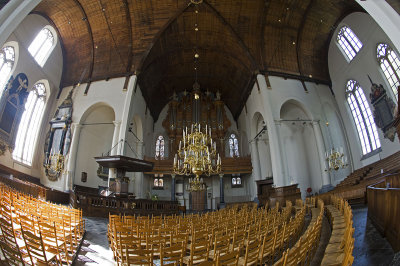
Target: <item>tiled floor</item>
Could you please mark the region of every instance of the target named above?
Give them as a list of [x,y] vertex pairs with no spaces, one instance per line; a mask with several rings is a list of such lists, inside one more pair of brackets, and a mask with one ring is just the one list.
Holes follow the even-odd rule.
[[[353,265],[357,266],[382,265],[400,265],[400,257],[399,253],[394,260],[394,253],[390,245],[379,233],[367,218],[367,206],[358,206],[352,208],[355,231],[354,235],[355,239],[355,245],[353,253],[355,259]],[[108,218],[85,218],[86,222],[86,233],[85,240],[79,253],[75,265],[115,265],[113,260],[112,253],[109,247],[106,234]],[[329,223],[324,218],[323,227],[323,231],[321,237],[321,245],[326,245],[330,235]],[[324,255],[318,250],[312,264],[317,266],[321,260],[317,258]]]
[[388,242],[380,234],[375,228],[371,222],[367,217],[367,206],[353,206],[352,209],[354,226],[355,228],[354,236],[355,240],[353,255],[355,259],[353,265],[357,266],[374,265],[390,265],[393,259],[394,255],[393,250]]
[[99,265],[103,266],[110,265],[115,265],[113,258],[112,252],[109,246],[106,234],[107,230],[108,218],[101,218],[85,217],[86,225],[86,233],[84,241],[79,252],[76,260],[74,265],[80,266],[81,265]]

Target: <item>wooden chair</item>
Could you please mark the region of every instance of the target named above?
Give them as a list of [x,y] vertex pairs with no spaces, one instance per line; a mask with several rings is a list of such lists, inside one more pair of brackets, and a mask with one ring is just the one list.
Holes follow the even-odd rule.
[[187,265],[191,265],[206,261],[208,261],[209,247],[209,240],[207,239],[208,240],[195,241],[190,244],[190,255],[183,258],[184,263]]
[[17,266],[22,265],[26,265],[26,263],[24,260],[20,251],[17,247],[13,247],[0,240],[0,248],[3,254],[8,265],[13,265]]
[[163,245],[161,246],[160,257],[160,262],[161,266],[169,264],[174,263],[174,265],[183,265],[183,257],[185,253],[186,249],[186,246],[184,242],[180,242],[182,243],[177,243],[168,247],[167,247]]
[[240,257],[239,260],[239,265],[257,265],[257,263],[259,259],[259,254],[261,243],[258,239],[247,245],[246,250],[244,257]]
[[125,245],[123,254],[124,253],[125,255],[123,261],[123,265],[149,265],[153,266],[153,253],[151,249],[133,249],[131,248],[127,245]]
[[230,250],[230,244],[232,240],[233,240],[231,235],[218,235],[214,237],[213,250],[210,250],[209,257],[211,259],[215,261],[215,256],[216,258],[217,253],[219,253],[219,255],[223,255],[229,252]]
[[216,261],[216,265],[218,266],[227,265],[231,266],[232,265],[237,266],[239,262],[239,251],[232,251],[222,255],[218,252],[217,251],[216,260],[214,258],[214,261]]
[[59,264],[57,258],[56,254],[46,251],[41,233],[39,231],[39,236],[37,236],[31,232],[23,230],[22,228],[22,234],[28,254],[30,258],[32,266],[33,265],[39,264],[41,263],[47,265],[52,262],[57,264],[58,265]]
[[277,234],[278,230],[276,228],[275,231],[272,233],[265,235],[264,235],[262,243],[260,250],[259,259],[259,264],[261,265],[265,264],[269,264],[273,262],[273,260],[275,252],[275,247],[277,238]]
[[57,234],[56,226],[54,220],[53,222],[47,221],[49,222],[39,222],[39,227],[43,240],[46,250],[53,253],[57,255],[57,256],[60,263],[61,265],[63,261],[67,263],[68,263],[68,252],[66,244],[64,240],[61,236]]

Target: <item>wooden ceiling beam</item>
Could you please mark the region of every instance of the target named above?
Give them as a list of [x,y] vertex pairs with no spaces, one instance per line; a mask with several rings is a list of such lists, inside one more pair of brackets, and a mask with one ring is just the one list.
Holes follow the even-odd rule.
[[164,25],[163,26],[154,37],[153,40],[144,54],[141,55],[141,58],[138,66],[135,70],[142,72],[141,70],[146,59],[150,52],[153,48],[154,45],[160,37],[171,24],[172,23],[188,9],[190,5],[187,5],[180,9],[174,16],[170,18],[168,22]]
[[307,76],[301,75],[297,75],[283,72],[273,71],[261,71],[261,75],[262,74],[270,76],[274,76],[281,77],[285,79],[293,79],[301,81],[317,83],[315,84],[321,84],[329,86],[331,86],[331,81],[329,80],[324,80],[313,78]]
[[123,0],[123,1],[125,8],[125,13],[127,22],[127,26],[129,33],[129,40],[130,47],[128,55],[128,59],[126,68],[126,72],[131,72],[133,55],[132,47],[133,35],[132,23],[130,13],[129,4],[127,0]]
[[314,0],[310,0],[309,4],[308,4],[303,16],[297,33],[296,48],[297,59],[298,71],[301,77],[303,74],[301,63],[300,49],[301,47],[302,34],[304,30],[305,24],[308,16],[306,16],[310,13]]
[[[156,64],[161,60],[162,60],[171,54],[176,54],[180,52],[185,52],[190,51],[191,55],[193,50],[192,48],[177,48],[175,49],[171,49],[166,51],[161,55],[154,58],[153,59],[153,60],[148,63],[146,61],[146,66],[142,70],[142,72],[145,72],[151,65]],[[228,56],[233,60],[237,61],[242,66],[246,69],[252,72],[252,69],[250,69],[248,64],[247,64],[241,60],[234,54],[229,51],[225,50],[217,49],[207,49],[199,47],[197,51],[208,51],[219,54],[224,54],[222,55]],[[216,63],[211,60],[203,60],[205,56],[202,56],[198,61],[199,63],[204,62],[210,62],[214,65]],[[190,62],[193,63],[193,60]],[[172,65],[167,65],[170,66],[174,66]]]
[[254,69],[252,70],[256,70],[259,69],[258,64],[257,64],[255,59],[254,58],[251,54],[248,48],[245,44],[244,42],[238,34],[234,29],[230,23],[228,23],[224,17],[210,4],[209,5],[208,1],[204,0],[203,3],[207,5],[209,8],[216,16],[221,21],[223,25],[227,27],[228,29],[236,39],[243,50],[249,59],[252,65],[250,66]]
[[262,69],[267,70],[267,65],[266,67],[264,61],[265,47],[264,35],[266,24],[266,19],[267,13],[269,9],[270,3],[271,5],[271,0],[264,0],[264,6],[261,19],[262,23],[260,35],[260,49],[261,67]]
[[[94,51],[95,47],[94,42],[92,30],[86,13],[83,7],[79,1],[80,0],[74,0],[75,3],[79,8],[83,16],[82,18],[86,23],[88,34],[89,34],[92,46],[91,53],[91,62],[89,68],[88,78],[89,82],[88,82],[89,84],[92,77],[94,65]],[[87,86],[85,90],[84,95],[87,95],[88,91],[90,86]],[[78,82],[81,83],[81,81]]]

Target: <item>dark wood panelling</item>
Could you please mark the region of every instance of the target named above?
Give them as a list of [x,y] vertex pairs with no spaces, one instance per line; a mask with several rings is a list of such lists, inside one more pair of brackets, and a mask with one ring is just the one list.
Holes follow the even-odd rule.
[[[327,56],[329,41],[339,19],[351,12],[363,10],[355,1],[331,0],[253,0],[249,1],[231,0],[205,0],[198,6],[199,14],[198,20],[199,30],[197,43],[194,32],[195,6],[187,0],[99,0],[95,1],[83,0],[43,0],[35,10],[49,17],[57,28],[65,46],[65,66],[62,86],[115,77],[123,77],[139,72],[139,85],[155,120],[174,91],[190,90],[194,81],[193,58],[195,44],[200,54],[198,80],[202,88],[214,91],[221,90],[223,99],[237,118],[252,87],[255,73],[266,71],[311,77],[329,83],[330,79],[328,71]],[[398,11],[396,0],[386,0]]]

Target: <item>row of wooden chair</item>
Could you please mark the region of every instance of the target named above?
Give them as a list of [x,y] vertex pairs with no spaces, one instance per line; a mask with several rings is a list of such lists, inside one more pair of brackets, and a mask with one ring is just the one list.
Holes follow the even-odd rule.
[[344,266],[352,265],[354,258],[352,254],[354,247],[354,242],[353,233],[354,235],[353,218],[351,208],[347,201],[335,195],[331,195],[331,205],[326,205],[327,216],[331,226],[332,232],[329,242],[325,250],[325,253],[322,262],[323,265],[346,265]]
[[64,206],[52,204],[32,197],[16,191],[5,185],[0,183],[0,227],[1,231],[0,240],[0,247],[7,262],[11,265],[34,265],[42,263],[46,264],[50,263],[71,265],[73,255],[76,251],[79,243],[83,236],[84,230],[84,222],[81,211],[69,208]]
[[231,208],[201,215],[196,215],[164,217],[139,217],[110,215],[108,234],[110,245],[113,252],[115,261],[119,264],[133,264],[146,261],[151,262],[159,259],[162,266],[167,260],[174,263],[191,265],[199,263],[217,265],[228,263],[228,261],[242,265],[252,265],[269,263],[282,254],[282,250],[295,238],[298,238],[304,224],[305,206],[292,219],[292,206],[291,202],[280,212],[278,211],[279,205],[272,209],[262,208]]
[[318,208],[312,208],[312,217],[311,221],[304,234],[300,238],[292,247],[287,249],[283,254],[280,260],[277,261],[274,265],[278,266],[283,265],[310,265],[315,253],[319,243],[322,224],[322,220],[324,213],[324,204],[321,199],[318,203]]

